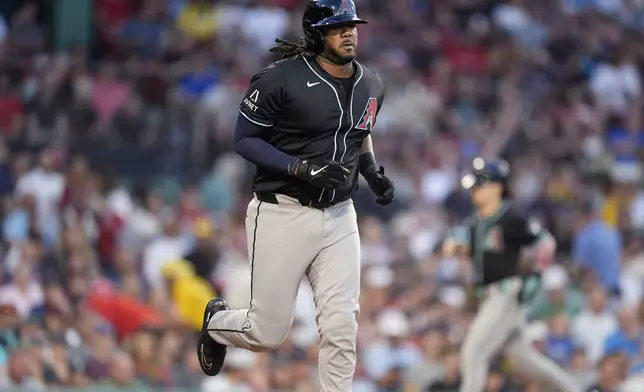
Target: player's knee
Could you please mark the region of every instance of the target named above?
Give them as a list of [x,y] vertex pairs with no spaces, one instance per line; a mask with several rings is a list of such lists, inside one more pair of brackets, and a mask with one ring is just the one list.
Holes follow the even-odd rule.
[[252,324],[252,328],[246,333],[249,333],[249,350],[255,352],[261,352],[273,350],[281,346],[286,339],[288,333],[290,328],[289,324],[278,326],[268,326],[258,322]]
[[251,345],[250,351],[258,353],[274,350],[280,347],[286,339],[286,335],[282,336],[273,336],[264,338],[260,341],[255,342],[255,344]]
[[249,351],[257,353],[274,350],[280,347],[286,339],[286,333],[282,336],[269,336],[263,337],[249,341]]
[[274,329],[271,334],[266,334],[258,343],[257,351],[267,351],[274,350],[278,348],[283,344],[287,337],[288,332],[289,328],[281,328],[279,329]]
[[353,312],[336,312],[325,317],[319,317],[319,325],[321,337],[325,341],[342,345],[342,342],[348,342],[350,346],[355,346],[355,342],[358,328],[357,319],[357,314]]

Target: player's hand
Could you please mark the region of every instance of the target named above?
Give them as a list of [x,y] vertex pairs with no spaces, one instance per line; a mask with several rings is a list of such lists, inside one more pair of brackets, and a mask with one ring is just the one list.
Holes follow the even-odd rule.
[[456,252],[458,247],[454,239],[450,238],[446,238],[443,242],[441,250],[443,256],[448,257],[449,257],[453,256]]
[[323,160],[305,160],[299,162],[294,169],[293,174],[298,178],[315,186],[323,188],[335,189],[346,182],[351,171],[339,162]]
[[385,176],[384,171],[384,167],[380,165],[380,171],[366,175],[363,175],[368,184],[370,188],[374,193],[377,197],[376,203],[384,206],[389,204],[393,201],[395,189],[393,183],[389,178]]

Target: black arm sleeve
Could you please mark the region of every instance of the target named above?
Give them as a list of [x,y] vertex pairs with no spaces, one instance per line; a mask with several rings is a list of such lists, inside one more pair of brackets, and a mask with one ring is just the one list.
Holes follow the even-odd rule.
[[251,122],[241,114],[238,118],[235,134],[235,141],[234,150],[238,154],[255,165],[262,166],[286,175],[290,174],[290,168],[294,168],[298,160],[296,158],[284,153],[265,141],[266,134],[270,132],[270,128],[263,127]]

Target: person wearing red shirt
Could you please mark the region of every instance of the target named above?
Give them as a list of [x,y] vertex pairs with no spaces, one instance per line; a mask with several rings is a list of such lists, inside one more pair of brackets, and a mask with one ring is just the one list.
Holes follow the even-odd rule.
[[6,74],[0,74],[0,134],[7,134],[15,132],[19,128],[23,115],[23,104],[18,95],[13,93],[10,88],[9,76]]
[[115,36],[122,26],[125,21],[131,17],[140,5],[140,0],[95,0],[94,3],[96,19],[98,23],[99,37],[107,53],[114,54],[117,50],[116,46]]
[[484,73],[488,68],[488,63],[487,54],[484,48],[476,41],[474,37],[468,36],[455,38],[453,35],[444,35],[442,44],[444,52],[452,68],[458,72],[476,74]]

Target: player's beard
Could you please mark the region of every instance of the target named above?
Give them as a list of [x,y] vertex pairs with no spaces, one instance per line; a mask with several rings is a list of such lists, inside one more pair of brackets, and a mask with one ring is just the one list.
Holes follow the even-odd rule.
[[330,62],[336,65],[345,65],[351,63],[356,58],[355,54],[343,55],[334,48],[327,46],[322,54],[323,57]]

